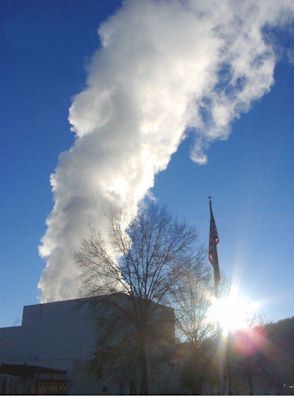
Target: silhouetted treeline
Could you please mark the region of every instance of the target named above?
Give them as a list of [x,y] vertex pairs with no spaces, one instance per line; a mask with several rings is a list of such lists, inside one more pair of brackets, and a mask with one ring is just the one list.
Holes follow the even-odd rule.
[[[224,360],[225,364],[224,371],[223,387],[224,393],[231,394],[294,394],[294,360],[294,317],[277,322],[255,327],[242,332],[233,333],[228,342],[227,354]],[[198,346],[194,343],[184,343],[179,345],[178,350],[181,363],[181,379],[183,388],[189,389],[192,394],[203,394],[203,385],[208,384],[211,392],[217,390],[218,370],[216,365],[215,342],[207,340],[208,341]]]
[[294,383],[294,317],[286,319],[273,323],[267,324],[265,327],[269,341],[266,351],[269,358],[267,364],[269,370],[280,384],[293,385]]
[[294,389],[291,387],[294,383],[294,317],[273,323],[271,323],[256,327],[243,332],[235,333],[230,341],[230,349],[226,361],[226,368],[227,376],[231,378],[231,389],[227,390],[234,394],[242,393],[251,394],[279,394],[283,393],[288,394],[293,393]]

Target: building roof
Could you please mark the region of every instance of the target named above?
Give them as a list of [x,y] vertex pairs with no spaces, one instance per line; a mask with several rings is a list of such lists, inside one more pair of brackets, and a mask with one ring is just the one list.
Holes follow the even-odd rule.
[[2,363],[0,367],[0,373],[22,377],[30,377],[34,375],[35,374],[66,374],[66,371],[64,370],[50,368],[24,364],[8,364]]

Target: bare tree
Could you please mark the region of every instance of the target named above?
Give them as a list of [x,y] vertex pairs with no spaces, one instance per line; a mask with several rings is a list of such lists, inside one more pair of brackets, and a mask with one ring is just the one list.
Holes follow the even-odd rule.
[[182,271],[181,276],[178,280],[173,289],[172,298],[172,304],[175,308],[177,327],[180,339],[185,342],[196,344],[200,344],[205,339],[212,333],[213,329],[212,323],[207,321],[207,312],[211,304],[212,286],[212,277],[210,269],[205,262],[206,254],[203,249],[198,249],[193,261],[190,262]]
[[235,390],[242,394],[246,393],[251,394],[257,393],[274,394],[286,393],[287,389],[287,384],[292,384],[294,371],[294,318],[285,319],[276,323],[265,323],[261,315],[256,315],[252,321],[252,327],[246,330],[236,332],[233,338],[233,384],[235,383]]
[[148,394],[148,354],[150,346],[154,343],[154,339],[159,337],[158,332],[163,327],[157,325],[160,315],[157,311],[160,303],[167,300],[168,296],[174,291],[174,287],[182,275],[193,262],[197,236],[195,230],[171,217],[166,210],[151,204],[146,210],[140,212],[126,230],[124,228],[125,220],[120,213],[113,213],[110,217],[110,242],[106,242],[100,234],[92,231],[90,237],[82,242],[80,250],[75,253],[75,260],[80,265],[83,290],[83,295],[101,295],[113,292],[121,292],[128,296],[129,303],[127,309],[121,305],[116,307],[120,313],[133,326],[132,339],[132,351],[136,345],[140,374],[140,394]]
[[205,382],[213,383],[216,375],[216,368],[213,362],[214,355],[216,326],[208,320],[208,313],[211,303],[211,297],[213,293],[213,282],[211,268],[206,263],[206,253],[202,248],[198,248],[193,259],[185,268],[173,289],[172,298],[172,304],[175,310],[177,328],[180,344],[178,347],[182,356],[182,373],[181,378],[183,386],[190,389],[193,394],[202,394],[202,384]]

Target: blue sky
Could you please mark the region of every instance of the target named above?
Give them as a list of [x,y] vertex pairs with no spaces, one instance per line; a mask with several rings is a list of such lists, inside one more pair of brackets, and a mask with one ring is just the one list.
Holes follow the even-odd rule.
[[[120,2],[116,1],[85,1],[11,1],[1,2],[1,218],[0,241],[1,277],[0,326],[9,326],[20,322],[23,305],[37,303],[39,292],[37,286],[45,262],[38,256],[38,245],[46,230],[45,221],[53,206],[49,177],[57,165],[59,154],[70,148],[74,140],[67,118],[72,99],[84,86],[89,59],[99,45],[97,26],[116,9]],[[153,192],[160,204],[166,204],[169,210],[198,228],[200,243],[207,247],[209,222],[208,195],[212,195],[214,211],[220,239],[219,254],[221,268],[228,278],[238,278],[243,295],[263,302],[261,309],[269,321],[293,316],[294,292],[293,288],[294,270],[292,260],[294,225],[294,137],[293,133],[294,117],[294,66],[282,57],[275,70],[275,83],[270,92],[254,103],[250,111],[233,122],[231,135],[228,140],[214,142],[208,150],[208,163],[201,167],[188,159],[193,137],[189,136],[173,156],[167,170],[158,174]],[[294,36],[293,31],[281,37],[290,46]]]

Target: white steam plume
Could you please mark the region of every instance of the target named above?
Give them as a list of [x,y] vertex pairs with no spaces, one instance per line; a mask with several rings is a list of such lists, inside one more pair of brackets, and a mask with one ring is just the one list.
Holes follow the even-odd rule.
[[202,1],[159,0],[135,1],[125,1],[122,7],[100,27],[99,34],[102,46],[93,56],[85,89],[75,97],[69,113],[69,120],[76,135],[75,145],[68,151],[62,154],[57,168],[51,179],[55,205],[47,221],[48,228],[40,247],[40,252],[47,262],[39,283],[42,302],[77,297],[79,289],[78,270],[73,261],[72,254],[79,246],[81,241],[88,233],[89,223],[103,234],[107,234],[105,214],[112,207],[130,211],[134,215],[140,202],[154,183],[155,175],[166,168],[172,155],[177,149],[188,127],[195,130],[195,146],[191,153],[192,160],[201,164],[207,161],[204,150],[214,139],[225,139],[229,134],[231,121],[249,108],[252,102],[268,92],[273,82],[275,55],[270,45],[263,36],[263,28],[267,26],[280,26],[289,22],[293,18],[294,2],[281,0],[243,1],[208,0]]

